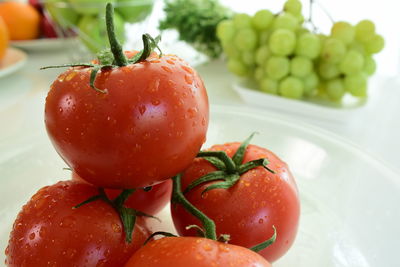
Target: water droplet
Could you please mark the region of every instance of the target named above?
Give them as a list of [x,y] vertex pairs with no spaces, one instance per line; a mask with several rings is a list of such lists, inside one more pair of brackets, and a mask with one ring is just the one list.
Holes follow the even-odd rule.
[[139,111],[142,116],[146,111],[146,106],[142,105],[140,106],[139,107]]
[[212,247],[207,243],[203,245],[204,250],[209,251],[213,250],[212,249]]
[[75,218],[71,216],[66,216],[68,217],[64,217],[61,221],[59,225],[62,228],[72,228],[76,223]]
[[169,73],[172,73],[172,71],[169,67],[165,66],[161,66],[161,68],[165,71]]
[[65,78],[66,81],[70,81],[75,75],[76,77],[77,72],[75,71],[71,71]]
[[188,67],[189,66],[182,65],[181,68],[185,71],[190,74],[194,74],[192,73],[194,72],[192,68]]
[[187,84],[190,85],[193,83],[193,77],[186,74],[185,75],[184,77]]
[[201,122],[202,126],[205,126],[206,124],[206,119],[203,117]]
[[35,233],[33,232],[29,234],[29,239],[31,240],[35,239]]
[[113,223],[112,226],[113,231],[116,233],[120,233],[121,232],[121,228],[120,225],[119,225],[115,223]]
[[175,65],[174,61],[167,59],[166,61],[168,64]]
[[158,106],[160,103],[160,101],[158,100],[152,100],[151,102],[154,106]]
[[258,222],[259,224],[263,224],[264,221],[261,217]]
[[157,78],[153,80],[149,83],[147,90],[148,89],[149,92],[157,92],[159,90],[160,80],[161,79]]
[[189,118],[193,118],[197,115],[198,111],[197,108],[193,107],[191,109],[190,107],[187,111],[189,116]]

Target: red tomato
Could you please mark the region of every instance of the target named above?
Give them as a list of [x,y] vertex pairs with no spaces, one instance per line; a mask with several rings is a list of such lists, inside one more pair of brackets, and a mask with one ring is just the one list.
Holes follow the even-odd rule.
[[14,223],[6,253],[6,265],[13,266],[122,266],[135,251],[139,249],[150,234],[145,219],[138,216],[134,230],[131,243],[125,242],[125,236],[119,216],[113,208],[103,200],[94,201],[75,209],[72,207],[97,194],[97,188],[85,183],[80,183],[72,181],[63,181],[51,186],[47,186],[39,190],[22,209]]
[[[257,167],[242,174],[239,181],[232,187],[228,189],[215,189],[205,192],[202,198],[201,193],[206,187],[216,182],[210,182],[197,186],[185,194],[186,198],[215,222],[218,235],[223,234],[230,234],[230,243],[250,248],[270,238],[274,232],[272,226],[276,227],[277,239],[271,246],[259,252],[270,262],[277,260],[289,249],[295,238],[298,226],[300,207],[297,189],[295,182],[287,164],[270,151],[254,145],[248,145],[242,163],[266,157],[270,162],[267,167],[275,171],[275,175],[262,167]],[[179,235],[196,235],[195,230],[185,230],[186,226],[195,224],[200,225],[196,218],[185,211],[181,205],[172,205],[171,210],[174,223]],[[217,169],[204,159],[196,158],[190,167],[182,175],[182,189],[186,188],[191,182],[208,173],[212,172]],[[211,151],[225,151],[229,157],[232,157],[241,143],[227,143],[229,144],[212,146]]]
[[[145,191],[142,189],[138,189],[125,201],[125,206],[145,213],[150,215],[154,215],[161,211],[170,200],[171,196],[172,188],[172,180],[168,180],[153,186],[149,191]],[[119,195],[122,190],[116,189],[104,189],[109,199],[113,199]],[[72,180],[84,182],[86,181],[81,178],[74,172],[72,172]]]
[[190,237],[166,237],[151,242],[139,249],[130,259],[124,267],[189,267],[267,267],[271,266],[265,259],[256,253],[248,249],[238,246],[223,243],[204,238]]
[[194,69],[175,55],[164,55],[160,58],[153,56],[142,62],[121,67],[104,69],[97,75],[95,86],[106,93],[100,93],[89,86],[89,78],[92,67],[73,67],[61,74],[53,83],[46,99],[45,112],[45,122],[48,134],[57,151],[69,166],[87,181],[97,186],[108,188],[137,188],[156,184],[171,177],[185,169],[193,160],[205,140],[209,116],[209,108],[207,94],[202,81]]

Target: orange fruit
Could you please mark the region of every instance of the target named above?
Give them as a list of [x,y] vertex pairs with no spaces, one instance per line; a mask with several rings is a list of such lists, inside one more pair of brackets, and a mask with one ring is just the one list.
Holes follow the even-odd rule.
[[6,52],[8,45],[9,38],[9,34],[5,23],[1,16],[0,19],[0,60],[3,58]]
[[7,26],[9,34],[11,40],[27,40],[34,39],[39,37],[40,29],[40,23],[41,15],[35,8],[30,5],[26,3],[15,2],[12,1],[0,2],[0,17],[2,17],[4,21]]

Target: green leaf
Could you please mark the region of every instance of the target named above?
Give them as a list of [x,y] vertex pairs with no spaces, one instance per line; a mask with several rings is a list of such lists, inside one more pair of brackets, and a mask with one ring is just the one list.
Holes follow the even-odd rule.
[[186,189],[182,192],[185,194],[197,186],[207,182],[218,180],[225,180],[226,174],[224,171],[216,171],[204,175],[190,183]]
[[266,248],[272,244],[276,241],[277,233],[275,226],[272,226],[274,232],[273,236],[269,239],[257,245],[250,248],[249,249],[255,252],[258,252]]
[[221,160],[215,157],[202,157],[206,160],[212,164],[213,166],[219,170],[226,170],[226,168],[225,163]]
[[238,166],[241,164],[242,164],[245,152],[246,152],[247,147],[249,144],[251,140],[256,133],[257,132],[253,132],[245,141],[241,143],[241,144],[232,158],[237,167]]
[[225,181],[213,184],[209,186],[204,190],[202,191],[201,195],[202,195],[207,192],[214,189],[228,189],[235,185],[238,180],[240,179],[240,175],[236,174],[231,174],[230,176],[229,174]]
[[131,243],[132,239],[132,235],[133,231],[136,221],[136,211],[130,208],[129,208],[122,206],[117,208],[123,225],[127,243]]

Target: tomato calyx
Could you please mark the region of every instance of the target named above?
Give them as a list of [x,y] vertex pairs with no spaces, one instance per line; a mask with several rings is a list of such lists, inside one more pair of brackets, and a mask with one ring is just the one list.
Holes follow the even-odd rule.
[[161,39],[160,35],[155,38],[146,33],[142,35],[143,44],[144,48],[133,57],[128,59],[125,55],[121,45],[116,37],[114,23],[114,9],[112,3],[107,3],[106,8],[106,26],[110,47],[111,48],[99,52],[97,55],[98,64],[94,61],[90,63],[76,63],[57,65],[42,67],[41,70],[50,68],[73,67],[85,67],[92,68],[90,75],[90,87],[100,93],[106,93],[106,90],[100,89],[95,86],[95,82],[98,72],[104,69],[108,69],[126,66],[130,64],[134,64],[145,60],[149,57],[153,50],[158,49],[160,53],[158,57],[162,57],[162,52],[158,45]]
[[119,216],[121,220],[124,229],[125,235],[125,239],[127,243],[131,243],[132,239],[133,230],[135,225],[137,216],[143,216],[153,218],[159,220],[157,217],[153,216],[137,210],[124,206],[125,201],[137,190],[135,189],[124,189],[117,197],[112,200],[108,198],[103,188],[99,188],[99,194],[95,195],[80,203],[73,207],[74,209],[79,208],[84,205],[94,201],[100,200],[104,201],[110,205],[115,209]]
[[[178,204],[182,205],[185,209],[187,211],[198,219],[199,219],[202,224],[204,228],[196,225],[190,225],[186,227],[187,229],[196,228],[199,236],[221,242],[226,243],[228,242],[230,238],[229,234],[221,234],[218,238],[216,232],[216,226],[214,221],[198,209],[186,199],[181,189],[181,173],[172,178],[173,182],[173,189],[171,201],[172,204]],[[277,235],[276,228],[273,226],[274,233],[272,237],[265,241],[249,249],[255,252],[261,251],[269,246],[275,242]],[[167,236],[176,236],[172,234],[167,232],[155,232],[152,237],[159,234]],[[151,240],[150,236],[148,240]]]
[[231,158],[227,155],[225,151],[202,151],[198,153],[197,157],[203,158],[209,162],[215,167],[217,168],[217,171],[211,172],[202,176],[188,185],[186,189],[183,192],[184,194],[196,187],[206,182],[222,180],[221,182],[215,183],[207,187],[202,191],[202,195],[208,191],[219,188],[222,189],[227,189],[235,185],[240,178],[241,175],[254,168],[261,166],[270,172],[276,173],[268,167],[269,162],[267,158],[262,158],[250,161],[242,164],[245,152],[249,144],[255,133],[252,133],[239,147],[233,157]]

